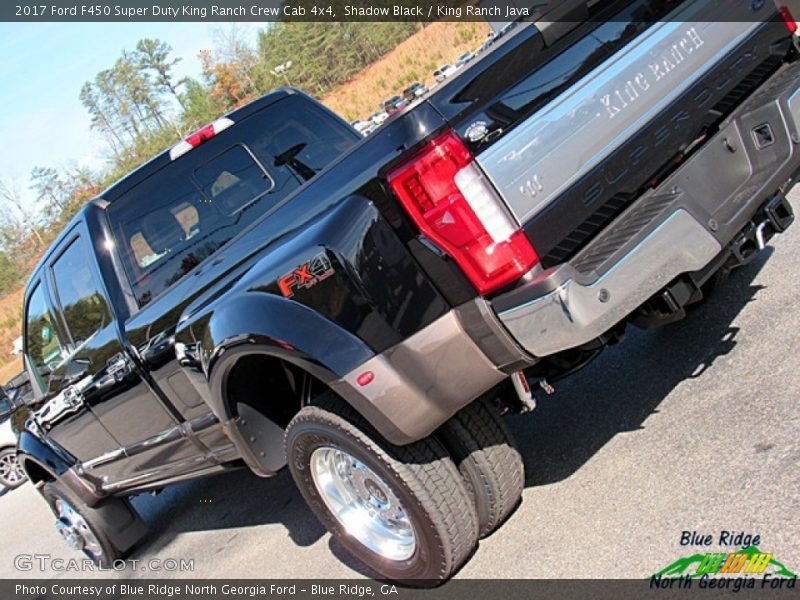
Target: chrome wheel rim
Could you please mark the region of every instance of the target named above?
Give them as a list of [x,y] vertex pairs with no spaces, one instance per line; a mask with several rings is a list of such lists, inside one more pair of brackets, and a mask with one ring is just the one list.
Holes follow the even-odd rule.
[[15,453],[9,452],[4,454],[0,455],[0,478],[4,482],[10,485],[16,485],[24,481],[25,477],[24,473],[18,460]]
[[55,511],[58,518],[56,525],[59,532],[71,548],[85,553],[96,559],[102,556],[103,552],[99,539],[92,531],[84,518],[66,501],[61,498],[55,498]]
[[350,454],[338,448],[324,446],[316,449],[311,455],[310,466],[313,481],[326,506],[347,533],[373,552],[387,559],[401,561],[410,558],[416,549],[416,538],[412,524],[405,509],[388,484],[365,464]]

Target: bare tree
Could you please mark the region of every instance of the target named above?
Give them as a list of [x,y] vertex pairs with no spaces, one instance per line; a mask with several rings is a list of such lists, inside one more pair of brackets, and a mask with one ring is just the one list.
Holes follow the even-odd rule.
[[40,230],[36,223],[36,211],[26,207],[14,185],[10,185],[0,180],[0,199],[6,206],[6,210],[0,210],[0,218],[3,222],[3,227],[9,227],[10,231],[4,231],[4,238],[8,234],[17,238],[3,239],[7,245],[22,245],[27,237],[32,234],[36,240],[37,249],[45,245]]

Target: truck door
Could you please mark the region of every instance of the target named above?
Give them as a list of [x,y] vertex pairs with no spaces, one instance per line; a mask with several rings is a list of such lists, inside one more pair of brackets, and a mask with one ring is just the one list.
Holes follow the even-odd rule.
[[118,443],[101,424],[85,403],[78,401],[79,391],[84,382],[67,368],[67,346],[56,323],[45,286],[38,277],[31,284],[25,310],[24,352],[27,367],[30,373],[35,405],[39,408],[32,414],[44,432],[79,461],[87,461],[118,449]]
[[63,322],[67,356],[60,371],[63,389],[72,390],[67,394],[73,405],[88,407],[116,442],[115,451],[94,457],[83,464],[86,474],[100,478],[104,488],[111,490],[156,480],[186,471],[190,464],[194,469],[203,464],[204,449],[187,437],[181,425],[182,419],[168,410],[148,384],[120,340],[118,323],[104,289],[87,233],[80,225],[67,240],[62,251],[49,263],[50,281],[54,305]]

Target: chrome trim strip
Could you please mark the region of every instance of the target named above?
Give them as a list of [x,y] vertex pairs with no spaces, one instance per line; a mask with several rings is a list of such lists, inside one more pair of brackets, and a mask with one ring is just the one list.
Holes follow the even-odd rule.
[[[102,489],[107,492],[112,492],[118,490],[127,488],[138,482],[155,482],[162,469],[154,469],[152,470],[138,473],[129,477],[109,483],[104,482]],[[195,465],[201,465],[207,460],[207,456],[202,455],[190,457],[180,462],[173,463],[170,467],[170,475],[165,476],[164,479],[174,477],[174,473],[178,473],[187,474],[195,469]]]
[[86,461],[78,465],[79,472],[86,472],[108,463],[124,458],[126,455],[123,448],[119,448],[108,452]]
[[[587,343],[610,329],[681,273],[699,270],[711,261],[722,249],[721,244],[686,211],[680,208],[635,247],[601,278],[589,285],[582,285],[572,278],[567,279],[559,288],[548,294],[500,313],[499,318],[523,347],[536,356],[542,357]],[[572,268],[565,264],[564,269]]]
[[[696,81],[761,24],[757,20],[770,10],[769,3],[759,12],[748,12],[748,2],[732,3],[725,0],[700,0],[679,11],[667,21],[655,25],[541,109],[533,116],[478,156],[477,160],[498,190],[519,222],[523,223],[540,212],[558,196],[620,146],[635,131],[648,122]],[[712,15],[728,14],[743,10],[741,17],[715,21]]]
[[[178,475],[169,476],[162,479],[137,483],[136,484],[125,482],[124,494],[129,495],[151,490],[157,490],[175,484],[194,480],[228,472],[242,468],[241,466],[227,462],[223,464],[215,464],[207,467],[189,471]],[[107,486],[103,490],[113,491],[111,486]]]
[[[188,438],[201,431],[218,423],[218,419],[211,411],[194,419],[158,433],[148,438],[108,452],[84,462],[79,466],[84,472],[92,470],[103,465],[120,459],[132,457],[162,445],[168,444],[183,438]],[[202,451],[202,447],[198,447],[198,454],[208,454]]]

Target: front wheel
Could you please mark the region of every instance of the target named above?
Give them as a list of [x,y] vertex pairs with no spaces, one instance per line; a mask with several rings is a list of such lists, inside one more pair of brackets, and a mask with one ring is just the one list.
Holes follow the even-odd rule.
[[[56,527],[68,545],[73,549],[81,552],[94,563],[104,568],[110,568],[116,560],[123,556],[123,552],[113,544],[104,526],[103,520],[95,508],[90,507],[81,501],[69,490],[56,481],[52,481],[45,484],[41,492],[50,506],[56,518]],[[120,499],[110,499],[110,502],[122,503]]]
[[0,483],[7,488],[12,489],[17,488],[25,482],[27,478],[17,458],[16,449],[11,447],[0,450]]
[[316,516],[345,548],[382,577],[414,585],[431,585],[450,577],[466,560],[477,542],[477,517],[468,492],[457,469],[444,448],[432,437],[398,448],[383,440],[357,413],[334,398],[324,398],[315,405],[303,408],[286,428],[286,447],[290,471],[303,496]]

